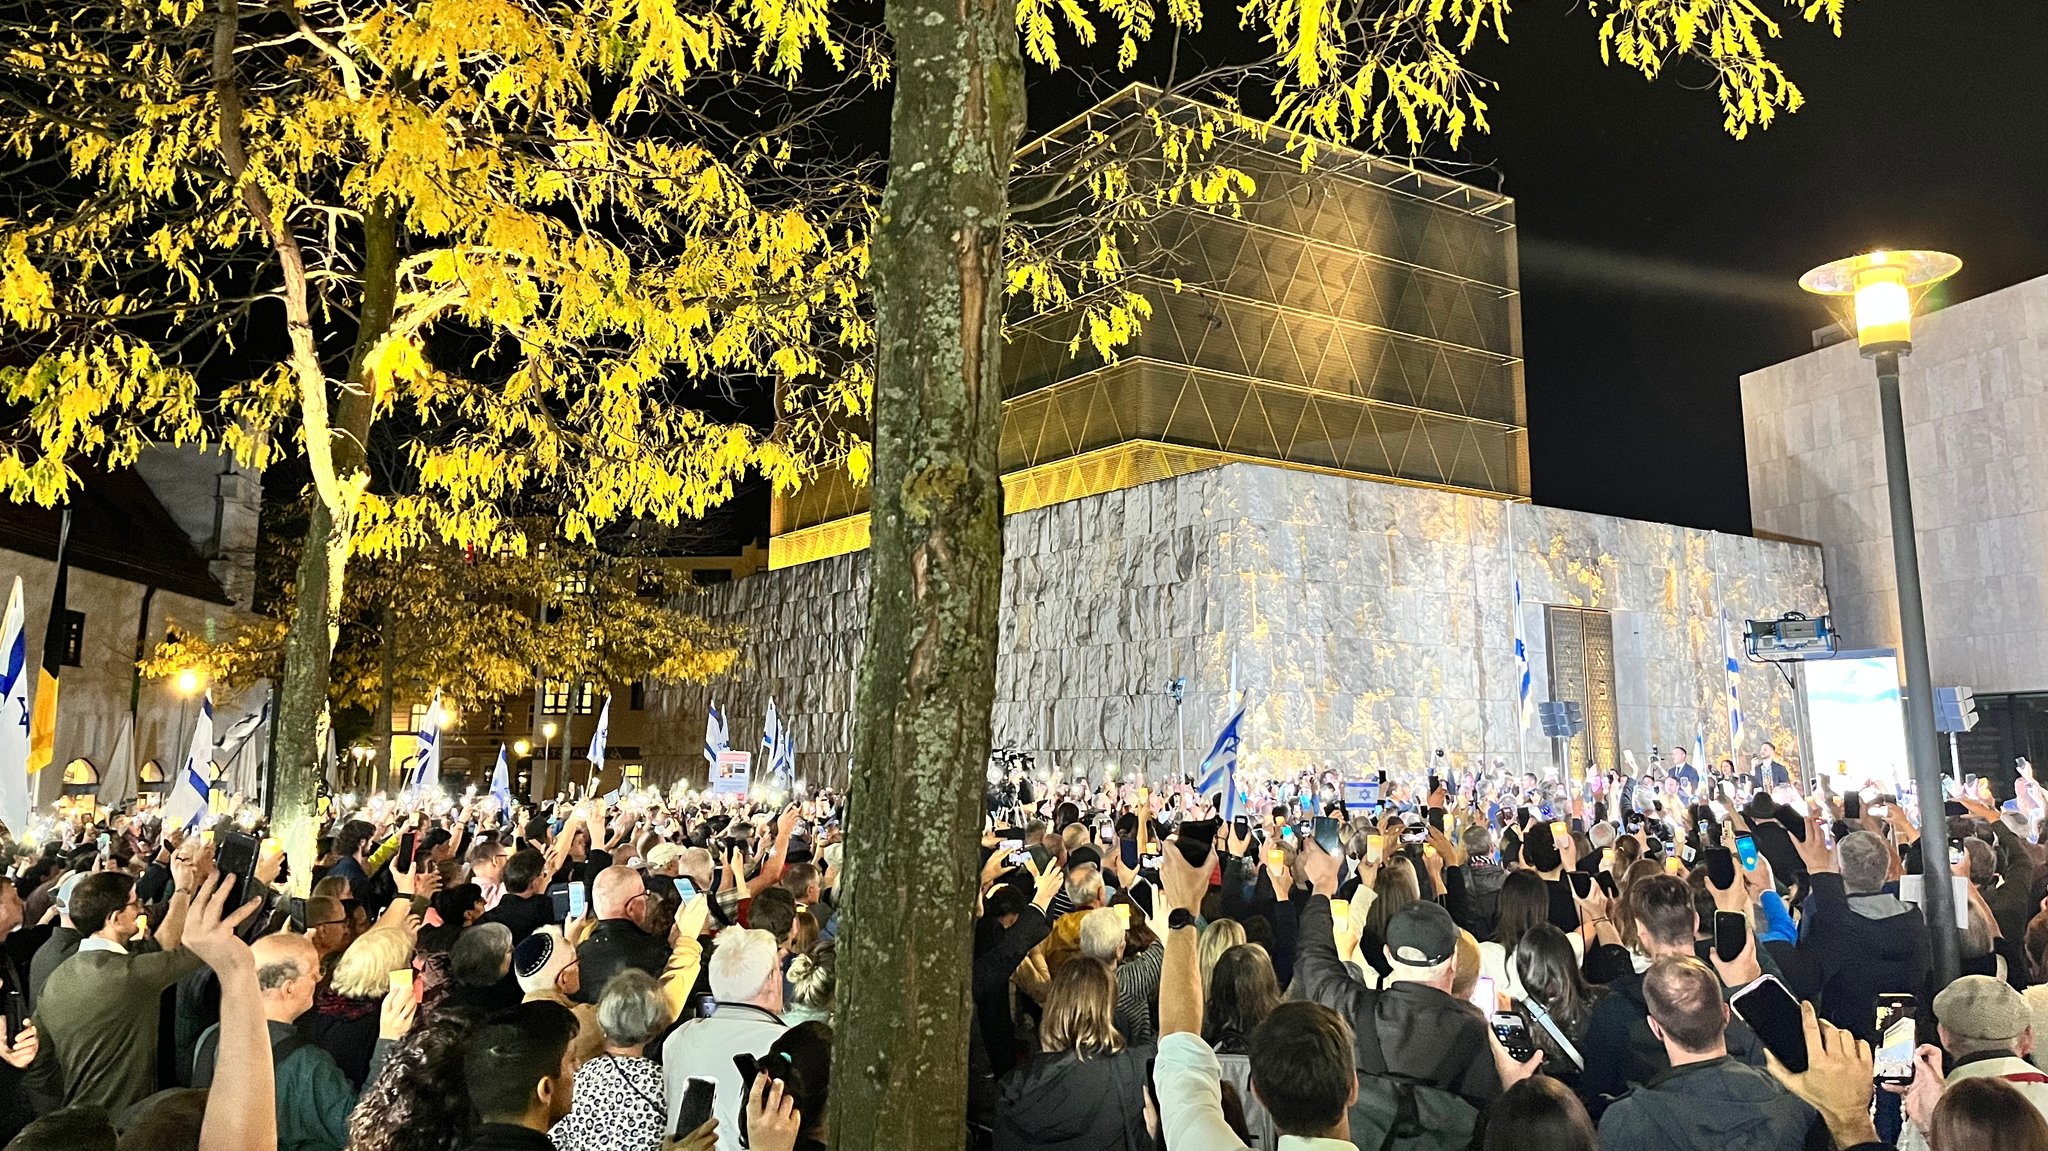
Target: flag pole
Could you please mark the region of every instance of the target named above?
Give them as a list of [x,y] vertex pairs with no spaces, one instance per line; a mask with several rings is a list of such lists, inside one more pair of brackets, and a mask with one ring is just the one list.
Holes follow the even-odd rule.
[[[1505,515],[1507,530],[1511,611],[1514,617],[1511,621],[1511,636],[1520,636],[1525,634],[1521,603],[1518,591],[1517,560],[1514,525],[1514,501],[1506,505]],[[1526,746],[1527,702],[1522,696],[1522,668],[1518,667],[1515,686],[1516,721],[1514,727],[1514,738],[1518,755],[1519,779],[1527,776],[1527,750]],[[1526,640],[1523,646],[1522,664],[1529,665]]]

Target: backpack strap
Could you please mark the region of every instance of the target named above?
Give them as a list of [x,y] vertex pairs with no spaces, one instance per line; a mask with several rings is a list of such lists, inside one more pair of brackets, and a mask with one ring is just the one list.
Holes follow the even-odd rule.
[[1413,1085],[1404,1081],[1395,1080],[1391,1083],[1394,1088],[1397,1108],[1395,1116],[1385,1136],[1379,1146],[1378,1151],[1396,1151],[1396,1144],[1403,1139],[1412,1139],[1421,1133],[1421,1124]]
[[294,1054],[310,1045],[302,1036],[294,1033],[284,1037],[272,1045],[272,1059],[274,1067],[280,1067]]
[[1359,1072],[1379,1076],[1388,1075],[1388,1068],[1379,1031],[1378,1009],[1381,997],[1376,993],[1367,993],[1364,997],[1367,1003],[1362,1026],[1357,1027],[1355,1037],[1356,1058]]

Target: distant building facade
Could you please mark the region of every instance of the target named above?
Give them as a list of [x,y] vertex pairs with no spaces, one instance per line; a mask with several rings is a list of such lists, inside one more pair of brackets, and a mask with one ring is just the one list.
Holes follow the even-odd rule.
[[[134,765],[145,787],[169,774],[182,759],[197,703],[167,683],[140,681],[135,663],[152,652],[173,622],[201,634],[217,634],[247,609],[254,586],[254,562],[261,503],[260,475],[221,455],[193,448],[148,448],[134,468],[110,472],[83,465],[70,499],[69,572],[65,608],[71,615],[62,667],[53,764],[34,783],[38,805],[50,805],[64,790],[65,767],[71,767],[73,795],[93,790],[132,719]],[[61,513],[55,509],[9,505],[0,516],[0,578],[23,577],[29,668],[41,664],[54,579]],[[223,725],[235,718],[237,701],[217,700]]]
[[[1901,387],[1934,684],[1972,687],[1985,722],[1961,740],[1965,771],[2009,778],[2013,756],[2048,757],[2048,276],[1934,311],[1915,322],[1913,352],[1902,361]],[[1873,369],[1851,342],[1841,342],[1742,377],[1742,399],[1753,522],[1757,532],[1816,542],[1825,554],[1834,620],[1845,647],[1896,648],[1899,635],[1881,421]]]

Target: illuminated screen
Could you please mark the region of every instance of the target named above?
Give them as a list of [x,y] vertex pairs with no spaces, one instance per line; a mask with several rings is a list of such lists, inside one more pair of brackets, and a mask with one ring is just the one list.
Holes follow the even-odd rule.
[[1808,661],[1803,664],[1809,724],[1816,765],[1852,788],[1870,784],[1895,795],[1899,781],[1909,776],[1896,657],[1888,653]]

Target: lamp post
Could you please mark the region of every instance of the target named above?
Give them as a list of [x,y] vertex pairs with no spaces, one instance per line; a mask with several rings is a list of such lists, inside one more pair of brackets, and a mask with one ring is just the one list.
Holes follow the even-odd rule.
[[178,745],[174,750],[179,757],[181,766],[185,759],[193,725],[192,707],[194,699],[205,688],[204,674],[198,669],[189,667],[180,671],[176,679],[176,690],[182,698],[180,736]]
[[1905,713],[1909,762],[1921,811],[1922,865],[1936,989],[1956,980],[1960,963],[1949,861],[1945,851],[1946,821],[1940,754],[1937,741],[1914,512],[1900,393],[1899,358],[1911,352],[1911,323],[1916,294],[1954,274],[1962,264],[1956,256],[1934,251],[1878,251],[1829,263],[1805,273],[1799,284],[1806,291],[1851,301],[1854,329],[1862,355],[1874,361],[1878,381],[1899,614],[1900,645],[1905,677]]
[[550,720],[543,723],[541,730],[544,738],[542,760],[550,774],[550,779],[555,778],[554,771],[551,762],[551,747],[552,741],[559,731],[558,725],[554,721]]

